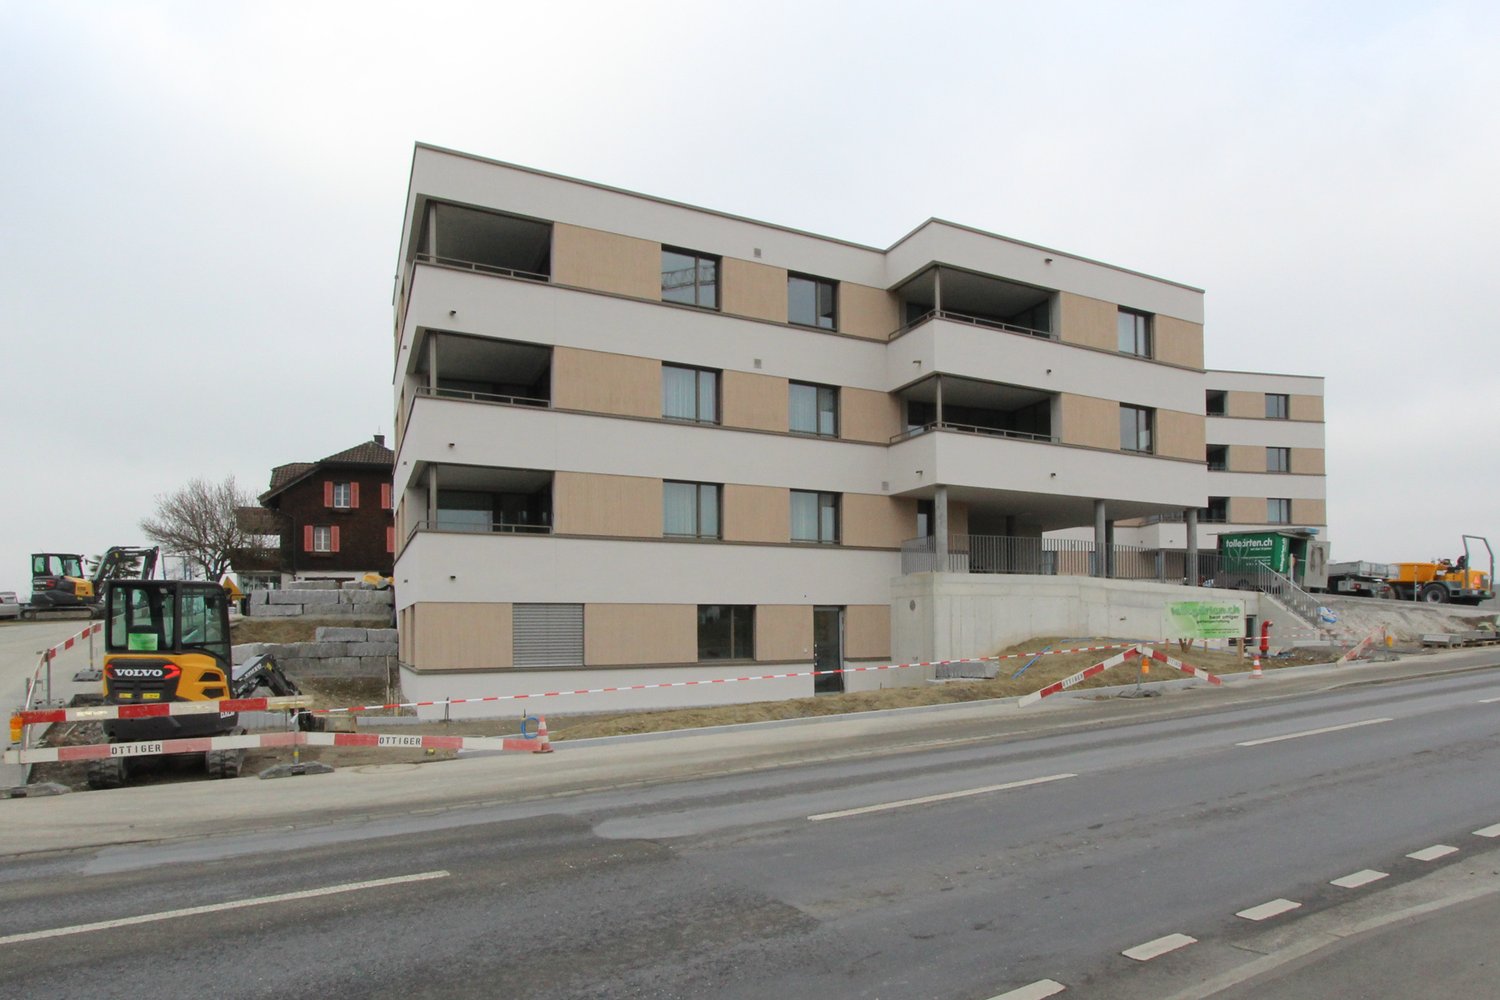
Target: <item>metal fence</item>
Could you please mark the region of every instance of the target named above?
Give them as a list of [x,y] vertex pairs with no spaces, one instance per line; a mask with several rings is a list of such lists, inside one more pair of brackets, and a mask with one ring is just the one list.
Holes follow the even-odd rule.
[[992,574],[1023,574],[1057,576],[1102,576],[1113,579],[1144,580],[1201,586],[1214,578],[1220,567],[1216,552],[1199,552],[1195,571],[1185,551],[1124,545],[1097,546],[1093,541],[1054,538],[951,534],[945,566],[939,567],[933,536],[908,540],[902,546],[902,574],[938,571],[953,573]]

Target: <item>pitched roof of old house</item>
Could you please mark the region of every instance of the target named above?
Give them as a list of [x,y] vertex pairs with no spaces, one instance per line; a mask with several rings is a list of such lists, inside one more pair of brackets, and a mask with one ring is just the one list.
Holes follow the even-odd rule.
[[312,463],[300,462],[290,463],[273,468],[269,489],[258,497],[262,505],[278,496],[291,486],[307,478],[319,469],[330,467],[355,467],[392,469],[394,465],[394,451],[384,445],[384,435],[375,435],[372,440],[363,442]]

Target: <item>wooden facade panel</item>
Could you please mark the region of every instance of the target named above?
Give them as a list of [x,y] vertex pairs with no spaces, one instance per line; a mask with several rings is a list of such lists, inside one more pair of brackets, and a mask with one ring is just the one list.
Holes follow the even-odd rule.
[[1119,451],[1120,433],[1120,404],[1112,400],[1064,393],[1059,396],[1059,407],[1061,426],[1061,443]]
[[1195,461],[1204,461],[1206,452],[1206,429],[1205,418],[1201,415],[1172,410],[1161,409],[1156,411],[1156,454],[1164,457],[1179,458]]
[[900,325],[899,300],[895,294],[887,290],[849,282],[840,282],[837,307],[839,332],[872,340],[885,341]]
[[505,603],[446,603],[422,602],[409,607],[409,648],[412,664],[419,670],[487,670],[510,667],[512,663],[512,605]]
[[1292,498],[1292,520],[1295,525],[1305,525],[1322,526],[1327,524],[1326,500],[1309,498],[1308,499]]
[[726,257],[721,259],[722,307],[723,313],[785,323],[788,317],[787,270],[745,260]]
[[660,538],[663,526],[662,481],[655,478],[610,475],[559,471],[553,477],[554,531],[560,535],[591,535],[617,537]]
[[1063,342],[1113,351],[1118,348],[1118,306],[1113,303],[1065,292],[1058,292],[1059,339]]
[[851,605],[846,608],[845,625],[845,658],[853,660],[886,659],[890,657],[890,605]]
[[661,277],[661,248],[659,243],[607,232],[555,222],[552,237],[552,280],[560,284],[647,299],[660,299]]
[[1288,403],[1290,419],[1320,422],[1324,421],[1324,397],[1316,395],[1291,394]]
[[648,418],[662,417],[661,363],[653,359],[557,346],[552,353],[552,401],[556,408]]
[[1265,393],[1234,390],[1228,390],[1226,394],[1226,403],[1225,416],[1239,418],[1246,418],[1265,419]]
[[696,662],[698,658],[697,641],[697,609],[695,605],[611,604],[586,604],[584,610],[584,663],[590,666],[637,664],[671,664]]
[[886,444],[902,430],[901,402],[898,398],[888,393],[851,387],[841,387],[839,391],[839,434],[842,439]]
[[755,659],[759,661],[810,661],[812,657],[813,609],[811,605],[758,605],[755,614]]
[[1190,322],[1173,317],[1158,314],[1152,318],[1154,357],[1158,360],[1197,369],[1204,368],[1204,329],[1202,324]]
[[1234,472],[1262,473],[1267,471],[1266,450],[1264,446],[1252,445],[1229,445],[1227,451],[1227,471]]
[[790,541],[790,508],[789,491],[785,488],[727,484],[723,487],[722,504],[722,532],[724,541],[785,543]]
[[886,548],[899,548],[903,540],[915,536],[916,500],[869,494],[847,493],[842,496],[841,542],[846,545]]
[[1292,448],[1290,456],[1291,464],[1291,472],[1300,474],[1321,475],[1326,474],[1324,449],[1302,448]]
[[724,426],[786,432],[789,426],[788,379],[741,371],[725,370],[722,374],[722,418]]

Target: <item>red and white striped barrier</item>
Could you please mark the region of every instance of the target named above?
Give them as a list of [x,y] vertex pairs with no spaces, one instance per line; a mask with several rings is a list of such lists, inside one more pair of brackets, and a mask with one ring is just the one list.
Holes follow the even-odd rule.
[[97,621],[80,632],[64,640],[60,643],[43,651],[42,656],[46,659],[55,659],[62,653],[72,648],[80,642],[96,634],[100,633],[103,629],[103,623]]
[[552,751],[543,726],[534,737],[481,737],[362,733],[323,733],[293,732],[256,734],[8,750],[3,754],[3,763],[27,764],[105,759],[109,758],[202,752],[233,749],[282,748],[308,746],[467,750],[495,750],[543,753]]
[[145,702],[134,704],[105,705],[21,711],[12,715],[12,723],[26,725],[118,719],[132,719],[258,711],[277,711],[287,709],[308,707],[312,699],[305,695],[192,701]]
[[1159,650],[1147,650],[1135,647],[1093,665],[1017,699],[1017,707],[1026,707],[1052,695],[1076,686],[1087,679],[1123,663],[1136,654],[1159,661],[1183,673],[1196,677],[1216,686],[1222,685],[1222,680],[1217,676],[1205,670],[1178,660]]

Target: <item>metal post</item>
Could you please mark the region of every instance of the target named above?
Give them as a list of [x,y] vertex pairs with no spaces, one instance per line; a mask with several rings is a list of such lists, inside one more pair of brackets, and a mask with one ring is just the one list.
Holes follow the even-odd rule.
[[52,652],[50,649],[43,654],[45,666],[45,678],[46,700],[50,708],[53,702],[52,675]]

